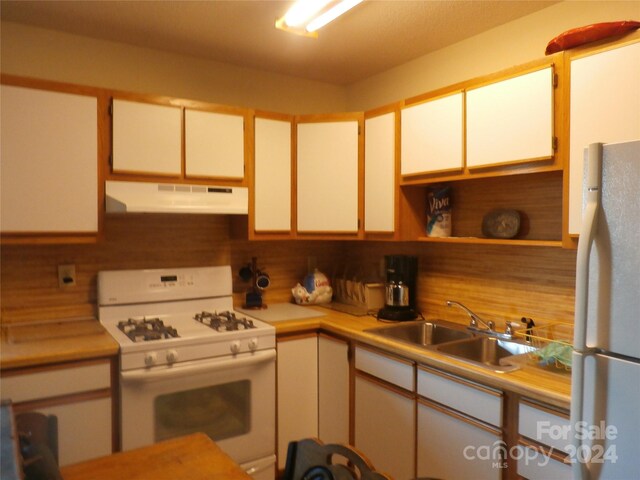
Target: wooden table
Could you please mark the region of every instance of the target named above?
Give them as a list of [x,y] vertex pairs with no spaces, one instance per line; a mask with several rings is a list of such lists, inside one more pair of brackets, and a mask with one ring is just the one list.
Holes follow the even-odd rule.
[[250,476],[246,473],[204,433],[197,433],[157,443],[153,445],[111,455],[63,467],[60,470],[64,480],[111,480],[119,478],[130,480],[174,480],[178,479],[201,480],[223,479],[228,480],[251,480]]

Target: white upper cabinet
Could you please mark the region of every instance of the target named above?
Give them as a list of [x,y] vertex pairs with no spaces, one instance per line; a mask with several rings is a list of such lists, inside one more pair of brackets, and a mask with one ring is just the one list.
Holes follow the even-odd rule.
[[2,167],[1,184],[1,231],[6,232],[52,232],[63,233],[78,232],[95,233],[98,229],[98,118],[96,97],[13,86],[1,85],[1,163]]
[[463,135],[464,123],[463,119],[464,103],[464,94],[460,92],[407,107],[402,110],[401,135],[401,175],[407,175],[454,170],[462,170],[464,165],[463,146]]
[[553,145],[554,128],[553,117],[553,67],[549,67],[466,91],[467,168],[484,167],[504,164],[552,158],[554,154]]
[[291,231],[292,154],[292,126],[290,121],[286,121],[263,118],[255,118],[255,152],[254,175],[254,231]]
[[640,42],[630,44],[572,59],[570,63],[571,74],[570,99],[570,159],[569,234],[579,235],[581,224],[583,167],[584,149],[589,143],[613,143],[640,139]]
[[244,175],[244,116],[186,109],[185,114],[185,156],[186,176],[228,178],[242,179]]
[[182,112],[180,107],[153,104],[113,99],[113,150],[112,165],[114,173],[140,173],[179,176],[182,170]]
[[386,114],[366,119],[365,126],[364,192],[365,204],[365,232],[393,232],[395,223],[395,132],[396,112],[391,112]]
[[358,121],[354,120],[299,123],[297,129],[297,232],[318,232],[357,233],[359,229],[358,221],[359,205],[359,144]]

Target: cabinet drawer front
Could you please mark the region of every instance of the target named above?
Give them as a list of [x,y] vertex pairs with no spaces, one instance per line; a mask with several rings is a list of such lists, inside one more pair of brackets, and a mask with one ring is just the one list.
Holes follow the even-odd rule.
[[567,447],[571,444],[570,423],[568,418],[560,414],[555,414],[550,411],[537,408],[527,403],[520,403],[519,412],[519,433],[528,438],[563,451],[567,451]]
[[101,389],[110,388],[110,363],[105,363],[61,369],[56,369],[5,377],[2,378],[2,398],[9,398],[15,403],[67,395]]
[[37,409],[45,415],[55,415],[58,419],[59,457],[59,462],[61,466],[72,464],[112,453],[112,421],[111,398],[103,398],[80,402]]
[[357,369],[367,373],[409,391],[415,391],[414,372],[414,366],[409,363],[394,359],[388,356],[376,353],[370,350],[357,347],[355,364]]
[[417,477],[456,479],[484,479],[500,480],[504,465],[499,434],[490,431],[485,427],[477,426],[467,419],[463,420],[454,414],[447,413],[446,409],[434,408],[419,401],[418,406],[417,441],[418,445],[417,466]]
[[519,457],[517,462],[519,475],[530,480],[547,480],[552,479],[556,480],[571,479],[572,477],[571,467],[567,464],[543,454],[529,447],[520,445]]
[[418,394],[490,424],[496,426],[501,426],[501,396],[499,392],[483,388],[453,377],[449,378],[443,375],[418,369]]

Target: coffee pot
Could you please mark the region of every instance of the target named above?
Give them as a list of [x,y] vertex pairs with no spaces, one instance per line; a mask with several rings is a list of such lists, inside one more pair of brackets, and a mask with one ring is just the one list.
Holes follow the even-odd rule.
[[385,306],[378,313],[378,318],[386,320],[397,321],[413,320],[418,317],[415,307],[416,284],[417,272],[417,257],[402,255],[386,255],[385,260],[386,281],[385,284]]

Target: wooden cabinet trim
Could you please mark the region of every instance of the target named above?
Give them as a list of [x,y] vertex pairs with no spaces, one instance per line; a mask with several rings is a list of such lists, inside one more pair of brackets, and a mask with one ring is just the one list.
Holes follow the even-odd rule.
[[361,343],[357,342],[356,344],[356,348],[369,351],[369,352],[383,356],[388,358],[394,361],[399,362],[412,367],[416,365],[416,363],[403,357],[397,355],[384,350],[379,349],[366,344]]
[[470,416],[429,399],[419,396],[418,395],[417,403],[419,404],[437,411],[476,427],[484,430],[501,438],[502,434],[500,429],[490,425]]
[[570,420],[570,415],[569,411],[564,410],[553,407],[548,405],[542,404],[532,400],[525,398],[521,398],[519,402],[537,410],[564,418],[567,420]]
[[404,389],[377,377],[362,371],[355,369],[355,376],[367,381],[370,383],[375,384],[385,389],[412,400],[416,398],[414,393]]
[[570,455],[563,452],[545,445],[523,436],[520,436],[518,440],[518,444],[532,449],[542,453],[546,456],[549,456],[553,459],[562,463],[570,463],[568,462]]
[[12,368],[0,370],[2,377],[9,377],[50,371],[65,370],[70,370],[75,368],[96,365],[108,364],[113,370],[115,361],[116,363],[119,358],[111,356],[110,357],[98,358],[83,360],[75,360],[64,362],[49,364],[34,366]]
[[501,391],[472,381],[440,370],[422,365],[418,365],[418,370],[427,373],[433,374],[443,378],[477,390],[494,396],[499,398],[503,398],[503,392]]
[[22,402],[13,403],[14,409],[17,413],[36,410],[48,407],[71,404],[93,400],[112,397],[112,390],[108,388],[101,389],[58,396],[43,398],[34,400],[30,400]]

